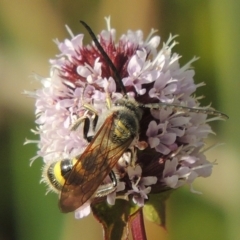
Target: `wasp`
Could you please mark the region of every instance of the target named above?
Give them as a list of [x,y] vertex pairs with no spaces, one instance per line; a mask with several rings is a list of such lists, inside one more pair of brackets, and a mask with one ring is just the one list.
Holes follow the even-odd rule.
[[[107,98],[109,110],[101,123],[98,123],[98,114],[88,106],[85,107],[93,113],[93,129],[95,132],[95,136],[88,136],[90,125],[90,121],[88,117],[79,119],[73,126],[71,130],[75,131],[79,125],[83,123],[83,133],[84,137],[89,143],[83,153],[73,159],[64,159],[50,165],[46,171],[47,176],[50,182],[60,193],[59,205],[62,212],[70,212],[75,210],[81,206],[87,201],[92,198],[105,196],[115,190],[118,182],[117,174],[113,170],[114,167],[125,152],[135,143],[139,136],[140,128],[139,124],[145,108],[154,109],[158,109],[164,106],[173,108],[177,111],[204,113],[212,115],[216,115],[227,118],[225,114],[217,111],[208,109],[192,108],[177,105],[161,103],[155,103],[143,104],[129,98],[116,68],[107,54],[104,50],[89,26],[85,22],[80,21],[88,31],[98,49],[109,65],[114,75],[114,79],[125,97],[115,102],[112,107]],[[103,184],[104,180],[109,175],[112,183]]]

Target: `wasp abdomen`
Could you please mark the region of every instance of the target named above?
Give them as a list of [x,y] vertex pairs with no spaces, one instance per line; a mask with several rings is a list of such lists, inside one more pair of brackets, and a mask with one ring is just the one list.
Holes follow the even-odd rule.
[[47,175],[49,182],[51,185],[54,191],[58,191],[62,190],[62,188],[71,171],[76,161],[75,157],[74,159],[65,159],[61,161],[53,162],[49,167],[47,171]]

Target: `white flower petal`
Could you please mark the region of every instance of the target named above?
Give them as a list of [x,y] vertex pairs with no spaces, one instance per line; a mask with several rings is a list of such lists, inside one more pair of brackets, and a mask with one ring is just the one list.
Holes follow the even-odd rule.
[[146,186],[152,185],[157,183],[157,177],[153,176],[148,176],[150,177],[144,177],[141,179],[141,183],[145,185]]
[[80,219],[84,217],[89,215],[91,211],[90,204],[90,202],[88,201],[81,206],[81,207],[76,210],[75,211],[75,217],[76,219]]

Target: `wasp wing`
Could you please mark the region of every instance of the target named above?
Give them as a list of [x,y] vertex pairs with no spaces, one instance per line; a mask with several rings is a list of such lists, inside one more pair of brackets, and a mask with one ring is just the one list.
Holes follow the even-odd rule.
[[117,121],[116,114],[111,114],[105,121],[91,142],[82,154],[81,154],[69,175],[62,189],[59,204],[62,212],[70,212],[75,210],[81,206],[89,199],[93,196],[97,189],[102,183],[105,178],[110,172],[119,159],[126,150],[130,145],[134,137],[130,136],[126,141],[120,143],[112,140],[112,135],[111,135],[114,131],[114,121]]

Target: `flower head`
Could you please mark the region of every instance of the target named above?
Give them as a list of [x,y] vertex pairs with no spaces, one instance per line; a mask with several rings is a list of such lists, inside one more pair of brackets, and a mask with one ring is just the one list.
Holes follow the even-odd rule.
[[[158,49],[160,42],[160,36],[153,36],[153,30],[145,42],[142,31],[129,31],[116,41],[116,31],[110,27],[110,19],[106,19],[108,28],[98,35],[98,40],[116,68],[120,76],[128,97],[141,104],[159,103],[159,108],[142,108],[142,117],[139,123],[139,133],[120,158],[113,170],[116,174],[118,179],[116,189],[106,194],[109,203],[114,204],[116,197],[120,195],[127,197],[140,206],[144,205],[149,193],[154,193],[173,188],[177,188],[186,183],[191,185],[197,177],[208,177],[211,173],[213,164],[207,160],[202,149],[204,145],[204,139],[213,132],[207,122],[208,113],[214,114],[215,112],[207,107],[200,110],[198,99],[192,96],[195,91],[201,84],[196,85],[193,80],[194,72],[189,66],[196,58],[181,68],[178,61],[181,56],[171,51],[175,44],[174,37],[170,36],[169,40]],[[51,68],[50,78],[41,78],[42,88],[30,94],[36,98],[36,122],[38,126],[34,133],[39,134],[38,148],[37,157],[42,157],[44,162],[48,166],[59,160],[79,156],[85,151],[86,147],[90,144],[85,135],[82,122],[88,118],[90,126],[86,136],[92,139],[100,127],[95,128],[94,123],[98,114],[99,120],[97,126],[102,124],[110,113],[108,99],[113,107],[116,101],[125,97],[119,84],[114,77],[113,70],[94,43],[83,45],[84,34],[74,36],[68,27],[70,38],[63,41],[55,41],[60,51],[55,59],[50,60]],[[94,199],[94,195],[75,211],[75,217],[80,218],[89,214],[91,203]],[[72,126],[79,121],[77,129],[73,131]],[[109,182],[108,176],[99,186]],[[217,117],[212,120],[221,119],[221,114]],[[46,178],[44,173],[44,182],[50,181]]]

